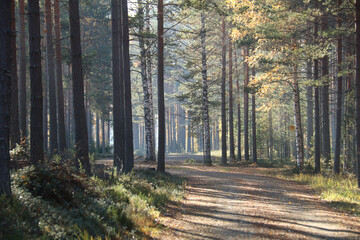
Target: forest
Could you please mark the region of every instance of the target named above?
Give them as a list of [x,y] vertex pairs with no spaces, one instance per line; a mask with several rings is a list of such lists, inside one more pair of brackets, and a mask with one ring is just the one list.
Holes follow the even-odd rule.
[[0,0],[0,239],[351,239],[360,239],[360,0],[59,0]]

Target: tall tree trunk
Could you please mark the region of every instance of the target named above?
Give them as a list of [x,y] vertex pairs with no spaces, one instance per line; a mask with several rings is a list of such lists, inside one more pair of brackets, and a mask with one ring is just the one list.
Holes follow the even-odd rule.
[[[112,60],[113,94],[113,120],[114,142],[114,166],[116,166],[119,172],[121,168],[121,162],[124,161],[123,157],[123,153],[124,149],[122,135],[123,137],[123,123],[124,119],[122,119],[123,114],[121,114],[123,107],[121,107],[123,104],[123,96],[121,84],[123,84],[121,76],[122,72],[123,73],[120,59],[122,50],[120,51],[121,46],[120,41],[120,26],[121,22],[119,10],[120,10],[120,5],[119,0],[111,0],[112,16]],[[98,118],[97,116],[97,132],[98,130]],[[98,132],[97,134],[97,146],[98,144]]]
[[[253,143],[253,147],[252,154],[253,162],[257,163],[257,138],[256,133],[257,135],[256,128],[256,99],[255,92],[253,92],[252,95],[252,134],[253,140],[252,138]],[[256,73],[254,67],[252,70],[252,75],[254,78]]]
[[52,31],[53,33],[53,22],[51,2],[50,0],[45,0],[45,14],[46,36],[46,41],[47,63],[47,74],[48,80],[49,102],[50,124],[50,155],[56,154],[58,149],[57,122],[56,85],[55,82],[55,74],[54,70],[55,68],[54,59],[53,36]]
[[226,140],[227,136],[226,119],[226,31],[225,20],[223,16],[222,21],[222,72],[221,81],[222,79],[221,86],[221,115],[222,135],[222,146],[221,144],[222,152],[222,164],[225,165],[227,164],[227,147]]
[[[313,101],[313,86],[308,86],[306,95],[307,97],[307,148],[306,146],[307,159],[310,159],[311,157],[312,140],[313,136],[314,129],[313,128],[313,110],[314,106]],[[307,64],[307,79],[311,80],[310,79],[312,78],[312,63],[310,60]]]
[[145,47],[144,33],[145,33],[144,25],[145,19],[144,13],[143,4],[142,0],[138,0],[138,7],[139,29],[139,43],[140,51],[141,73],[142,83],[143,87],[144,99],[144,117],[146,137],[146,161],[156,161],[154,142],[153,128],[152,109],[151,96],[152,90],[149,89],[149,84],[151,81],[151,75],[149,80],[148,78],[149,76],[147,72],[147,51]]
[[294,66],[293,87],[293,96],[294,100],[295,116],[295,123],[296,143],[297,168],[301,169],[303,165],[304,161],[304,148],[303,137],[301,119],[300,95],[300,93],[298,81],[298,75],[297,71],[298,71],[297,65]]
[[[314,73],[315,91],[314,95],[315,113],[314,120],[315,118],[315,137],[314,141],[315,153],[315,173],[319,173],[321,170],[320,160],[321,154],[321,145],[320,118],[320,90],[318,86],[319,76],[319,60],[315,58],[314,63]],[[318,42],[318,17],[315,18],[314,29],[314,34],[315,42]],[[318,2],[317,0],[315,2],[315,8],[317,8]]]
[[71,49],[72,71],[73,95],[74,112],[75,124],[75,142],[76,152],[75,157],[76,165],[78,165],[78,161],[80,161],[87,175],[91,175],[91,166],[89,160],[88,140],[86,122],[86,118],[84,102],[84,83],[82,63],[82,57],[80,35],[79,5],[79,0],[69,0],[69,15],[70,21]]
[[245,160],[248,161],[250,160],[249,153],[249,95],[248,91],[249,77],[249,64],[247,63],[247,59],[249,56],[249,51],[247,47],[244,47],[244,76],[244,125],[244,142]]
[[158,142],[158,165],[157,170],[161,172],[165,172],[165,144],[166,140],[165,135],[165,113],[164,90],[164,14],[163,10],[164,7],[163,0],[158,0],[158,11],[157,15],[158,27],[158,82]]
[[[99,151],[100,147],[100,122],[99,117],[97,112],[96,115],[96,151]],[[115,135],[115,130],[114,132],[114,137]]]
[[11,194],[10,167],[9,142],[9,135],[10,131],[9,127],[10,121],[11,89],[12,81],[11,77],[12,67],[12,50],[11,52],[12,44],[12,18],[11,13],[12,3],[9,1],[1,1],[0,4],[0,194],[7,194],[10,198]]
[[[322,91],[322,121],[323,125],[322,130],[323,155],[324,156],[326,165],[330,164],[330,156],[331,152],[330,143],[330,130],[329,107],[329,59],[328,55],[325,55],[321,60],[321,76],[324,82],[323,84]],[[323,17],[322,15],[321,26],[321,31],[325,32],[326,31],[328,30],[328,17],[326,12],[325,14],[325,7],[326,6],[322,5]]]
[[203,118],[204,146],[204,164],[206,165],[210,165],[212,164],[211,159],[211,146],[210,141],[211,137],[210,132],[210,125],[208,99],[208,93],[207,70],[207,63],[206,40],[206,34],[205,19],[205,15],[204,10],[202,10],[201,15],[201,30],[200,34],[201,38],[201,42],[202,66],[202,86],[203,92],[202,96],[203,112]]
[[130,66],[129,38],[129,28],[128,5],[127,0],[121,0],[121,6],[122,12],[121,10],[122,24],[122,33],[123,63],[123,70],[124,92],[124,102],[125,110],[124,108],[125,122],[124,120],[125,126],[125,162],[123,170],[126,173],[131,172],[134,166],[133,140],[132,121],[132,110],[131,89]]
[[101,130],[102,134],[102,143],[101,147],[102,145],[102,149],[101,153],[104,154],[105,154],[105,147],[106,143],[105,136],[106,136],[105,129],[105,121],[104,117],[101,118],[102,132]]
[[19,98],[19,122],[20,134],[22,138],[27,137],[27,101],[26,94],[27,96],[26,85],[26,45],[25,40],[26,42],[25,23],[25,0],[19,0],[19,32],[20,38],[19,45],[20,43],[19,52],[19,66],[20,70],[19,75],[19,89],[20,93]]
[[355,85],[356,91],[355,90],[356,95],[356,164],[357,162],[356,170],[358,182],[358,186],[360,189],[360,0],[356,0],[356,5],[355,3],[356,11],[356,87]]
[[232,47],[232,43],[230,39],[229,40],[229,88],[229,136],[230,134],[229,139],[230,157],[230,161],[233,162],[235,161],[235,152],[234,133],[234,126],[233,107],[233,56],[232,51],[233,53]]
[[238,151],[237,160],[240,161],[241,161],[242,158],[241,153],[241,133],[242,129],[241,122],[241,109],[240,84],[240,78],[238,74],[238,65],[237,56],[237,52],[235,49],[235,61],[236,77],[237,95],[237,117],[238,123],[237,121],[238,127]]
[[40,21],[39,0],[28,0],[28,15],[29,37],[30,61],[30,82],[31,92],[31,112],[30,117],[31,121],[30,128],[31,135],[30,140],[30,160],[33,165],[44,159],[43,136],[43,103],[42,82],[41,59],[41,50],[40,45],[41,41],[40,26]]
[[55,34],[55,42],[56,51],[55,49],[56,59],[56,75],[57,97],[57,111],[58,123],[59,151],[62,152],[66,149],[66,136],[65,131],[64,100],[62,68],[62,64],[61,43],[61,32],[60,9],[60,0],[55,0],[54,3]]
[[[340,170],[340,166],[341,144],[341,137],[342,115],[342,91],[343,79],[341,74],[342,68],[342,58],[343,50],[342,41],[342,37],[340,36],[337,41],[337,71],[338,75],[337,80],[337,96],[336,119],[336,132],[335,149],[334,168],[334,172],[335,174],[339,174]],[[342,0],[338,0],[337,3],[339,10],[337,19],[338,27],[341,28],[342,26],[342,21],[341,17],[340,9],[342,2]]]
[[16,28],[15,5],[15,0],[11,0],[11,49],[12,53],[11,62],[11,94],[10,117],[10,147],[13,148],[20,142],[19,121],[18,95],[18,87],[17,64],[17,59],[16,36]]

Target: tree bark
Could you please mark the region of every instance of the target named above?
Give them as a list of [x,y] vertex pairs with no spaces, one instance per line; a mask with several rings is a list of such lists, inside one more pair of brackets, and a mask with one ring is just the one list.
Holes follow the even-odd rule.
[[[337,96],[336,119],[336,135],[335,146],[334,169],[334,173],[339,175],[340,171],[340,166],[341,144],[341,138],[342,116],[342,91],[343,79],[341,74],[342,68],[342,58],[343,50],[342,41],[342,37],[340,36],[337,40],[337,71],[338,75],[337,80]],[[342,0],[338,0],[337,3],[339,10],[337,21],[338,27],[341,28],[342,26],[342,21],[341,17],[340,9],[342,2]]]
[[86,118],[84,102],[84,83],[82,63],[82,55],[81,48],[80,31],[79,8],[79,0],[69,0],[69,9],[71,44],[72,77],[73,91],[74,119],[75,117],[75,146],[76,150],[75,157],[76,165],[78,165],[78,161],[80,161],[87,175],[91,175],[91,166],[89,160],[88,140],[86,122]]
[[25,23],[25,0],[19,0],[19,33],[20,37],[19,46],[20,44],[19,51],[19,66],[20,70],[19,75],[19,89],[20,93],[19,98],[19,121],[20,135],[22,138],[27,137],[27,106],[26,75],[26,45],[25,40],[26,42]]
[[249,77],[249,65],[247,62],[247,57],[249,57],[249,51],[247,47],[244,47],[244,76],[244,125],[244,150],[245,160],[248,161],[250,160],[249,153],[249,95],[248,91]]
[[163,0],[158,0],[158,12],[157,16],[158,26],[158,116],[159,120],[158,133],[158,165],[157,170],[161,172],[165,172],[165,144],[166,140],[165,135],[165,113],[164,90],[164,23]]
[[237,160],[240,161],[241,161],[242,158],[241,153],[241,134],[242,130],[241,121],[241,103],[240,98],[241,100],[240,93],[240,78],[238,74],[238,69],[237,52],[235,49],[235,63],[236,75],[237,97],[237,117],[238,123],[237,121],[238,127],[238,149]]
[[30,139],[30,160],[33,165],[44,159],[43,136],[43,103],[42,82],[41,59],[41,51],[40,44],[41,40],[40,27],[40,21],[39,0],[28,0],[28,15],[29,37],[30,61],[30,70],[31,104],[31,109],[30,120],[31,118],[30,130],[31,134]]
[[229,138],[230,158],[230,162],[235,162],[235,151],[234,132],[234,126],[233,107],[233,54],[232,43],[230,39],[229,40],[229,88],[229,136],[230,134]]
[[356,164],[356,170],[358,182],[358,188],[360,188],[360,0],[356,0],[355,6],[356,10],[356,84],[355,82],[356,86],[355,85],[356,91],[355,90],[356,97]]
[[[322,90],[322,124],[323,122],[322,131],[323,154],[323,156],[326,164],[330,164],[330,156],[331,152],[330,141],[330,130],[329,107],[329,59],[328,55],[325,55],[321,60],[321,75],[323,83]],[[323,17],[322,15],[321,26],[321,31],[325,32],[326,31],[328,30],[328,18],[327,13],[323,12],[326,10],[324,10],[325,6],[323,5],[322,4]]]
[[132,121],[132,110],[131,89],[130,66],[129,38],[129,28],[128,5],[127,0],[122,0],[121,10],[122,9],[121,13],[122,21],[122,33],[123,63],[123,70],[124,92],[124,102],[125,110],[124,108],[125,122],[124,120],[125,126],[125,161],[123,171],[127,173],[131,172],[134,166],[133,140]]
[[270,134],[269,139],[269,161],[273,161],[273,149],[274,145],[273,132],[273,123],[272,110],[270,107],[269,114],[269,136]]
[[301,114],[300,97],[300,93],[298,81],[298,75],[297,71],[298,71],[297,65],[295,65],[293,75],[294,73],[293,80],[293,97],[294,101],[295,117],[295,123],[296,143],[297,168],[301,169],[303,165],[304,161],[304,149],[303,136],[301,120]]
[[55,68],[54,59],[53,36],[53,22],[51,2],[50,0],[45,0],[45,14],[46,36],[46,40],[47,62],[47,71],[49,98],[49,102],[50,124],[50,155],[56,154],[58,150],[57,122],[57,114],[56,93],[55,74],[54,70]]
[[144,120],[145,124],[146,144],[146,161],[152,161],[150,162],[156,161],[155,151],[154,144],[153,126],[152,111],[152,101],[151,96],[152,90],[148,88],[150,87],[149,84],[151,81],[151,75],[149,80],[149,76],[147,70],[147,51],[145,47],[144,33],[145,33],[144,25],[145,19],[144,13],[143,4],[142,0],[138,0],[138,7],[139,29],[139,43],[140,51],[141,73],[142,83],[143,87],[144,101]]
[[10,163],[9,146],[9,135],[10,131],[9,127],[10,121],[11,89],[12,74],[12,53],[11,49],[12,45],[12,18],[11,13],[12,3],[9,1],[1,1],[0,4],[0,194],[5,194],[10,197],[11,193],[10,168],[9,167]]
[[20,143],[19,120],[18,96],[18,87],[17,64],[17,59],[16,36],[16,28],[15,5],[15,0],[11,0],[11,49],[12,53],[11,62],[11,94],[10,117],[10,148],[15,148],[16,144]]
[[222,79],[221,88],[221,115],[222,135],[222,146],[221,144],[222,152],[222,164],[225,165],[227,164],[227,145],[226,140],[227,136],[226,119],[226,31],[225,20],[223,16],[222,21],[222,74],[221,81]]
[[[307,148],[306,146],[307,159],[310,159],[311,157],[312,140],[313,136],[314,129],[313,126],[314,123],[313,114],[314,105],[313,100],[313,86],[308,86],[306,95],[307,97]],[[312,63],[310,60],[307,64],[307,79],[309,79],[309,81],[312,77]]]
[[61,42],[61,32],[60,9],[60,0],[55,0],[54,3],[55,34],[55,42],[56,51],[55,49],[56,59],[56,75],[57,97],[58,131],[59,143],[58,141],[59,147],[59,151],[63,153],[66,148],[66,144],[65,118],[64,111],[65,113],[64,106],[64,99],[62,71],[62,65]]
[[201,30],[200,34],[201,38],[201,43],[202,65],[202,87],[203,91],[202,95],[203,113],[203,121],[204,143],[204,164],[206,165],[210,165],[212,164],[211,159],[211,146],[210,141],[211,137],[210,132],[210,125],[208,99],[208,93],[207,70],[207,63],[206,40],[206,36],[205,15],[204,10],[202,10],[201,15]]
[[[252,135],[253,147],[252,154],[253,162],[256,163],[257,161],[257,143],[256,120],[256,99],[255,92],[253,92],[252,95]],[[252,70],[252,75],[254,78],[256,73],[254,67]]]

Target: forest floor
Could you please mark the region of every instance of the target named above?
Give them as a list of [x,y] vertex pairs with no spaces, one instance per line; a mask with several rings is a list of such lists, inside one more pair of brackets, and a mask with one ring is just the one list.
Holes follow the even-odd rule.
[[185,159],[194,158],[200,158],[197,156],[174,156],[167,160],[167,172],[187,178],[187,194],[180,206],[170,206],[160,221],[164,227],[162,231],[153,234],[152,238],[169,240],[174,239],[360,239],[360,218],[334,210],[328,204],[321,200],[314,190],[310,187],[293,181],[283,180],[263,175],[264,169],[257,167],[232,167],[214,166],[210,167],[197,164],[198,160],[192,162]]

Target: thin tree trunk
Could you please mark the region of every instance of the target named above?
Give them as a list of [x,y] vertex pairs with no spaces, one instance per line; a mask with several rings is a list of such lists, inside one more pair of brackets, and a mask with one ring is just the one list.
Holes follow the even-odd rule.
[[12,67],[12,53],[11,49],[12,45],[12,18],[11,13],[12,3],[9,1],[1,1],[0,4],[0,194],[7,194],[10,198],[11,194],[10,167],[9,142],[9,135],[10,131],[9,127],[10,121],[11,89],[12,81],[11,77]]
[[10,117],[10,147],[13,148],[19,143],[20,143],[19,120],[18,96],[18,87],[17,64],[17,59],[16,36],[16,28],[15,5],[15,0],[11,0],[11,48],[12,54],[11,61],[11,94]]
[[164,90],[164,12],[163,0],[158,0],[158,12],[157,16],[158,24],[158,116],[159,120],[158,125],[159,123],[158,130],[158,166],[157,170],[161,172],[165,172],[165,141],[166,143],[165,134],[165,113]]
[[122,12],[121,10],[122,24],[122,33],[123,63],[124,69],[123,67],[124,95],[124,102],[125,110],[124,108],[125,122],[124,120],[125,126],[125,163],[123,169],[125,173],[131,172],[134,166],[133,140],[132,121],[132,109],[131,90],[130,67],[129,37],[129,28],[128,5],[127,0],[121,0],[122,2],[121,6]]
[[[253,143],[253,147],[252,154],[253,162],[256,163],[257,161],[257,138],[256,133],[257,135],[256,128],[256,99],[255,92],[253,92],[252,95],[252,134],[253,140],[252,138]],[[252,71],[252,76],[255,77],[255,68],[253,68]]]
[[230,161],[233,162],[235,161],[235,152],[234,133],[234,126],[233,107],[233,56],[232,52],[233,52],[231,39],[229,39],[229,87],[229,136],[230,134],[229,139],[230,157]]
[[100,147],[100,123],[98,113],[96,115],[96,151],[99,151]]
[[237,160],[240,161],[241,161],[242,158],[241,153],[241,133],[242,129],[241,124],[241,110],[240,85],[240,78],[238,74],[238,69],[237,52],[235,49],[235,63],[236,75],[237,97],[237,108],[238,132],[238,151]]
[[43,103],[42,82],[41,59],[41,50],[40,45],[41,41],[40,26],[40,21],[39,0],[28,0],[28,15],[29,37],[30,61],[30,82],[31,90],[31,109],[30,120],[31,118],[30,130],[31,134],[30,139],[30,160],[33,165],[44,159],[43,136]]
[[274,145],[273,132],[273,123],[272,110],[270,107],[269,114],[269,136],[270,134],[269,139],[269,161],[273,161],[273,149]]
[[19,33],[20,37],[19,58],[19,66],[20,70],[19,75],[19,89],[20,93],[19,98],[19,122],[20,134],[22,138],[27,137],[27,106],[26,75],[26,66],[27,68],[26,59],[26,45],[25,40],[26,42],[25,23],[25,0],[19,0]]
[[[340,171],[340,166],[341,144],[341,137],[342,115],[342,97],[343,79],[341,74],[342,68],[342,58],[343,50],[342,41],[342,37],[340,36],[337,41],[337,71],[338,75],[337,80],[337,97],[336,118],[336,133],[335,148],[334,169],[334,173],[339,175]],[[342,27],[342,22],[340,10],[339,11],[337,21],[339,29],[340,28]],[[338,0],[337,2],[338,8],[340,8],[342,3],[342,0]]]
[[[314,107],[313,100],[313,86],[308,86],[306,95],[307,97],[307,148],[306,146],[307,159],[310,159],[311,157],[312,140],[313,136],[314,129],[313,126],[314,121],[313,116],[313,111]],[[312,63],[310,60],[307,64],[307,79],[309,79],[309,81],[312,77]]]
[[355,3],[356,11],[356,87],[355,85],[356,91],[355,90],[356,95],[356,164],[357,162],[356,170],[358,182],[358,188],[360,188],[360,0],[356,0],[356,5]]
[[89,160],[88,140],[86,122],[86,118],[84,102],[84,83],[82,63],[82,57],[80,35],[79,7],[79,0],[69,0],[69,12],[70,24],[71,46],[72,73],[73,91],[74,116],[75,120],[75,142],[76,152],[75,157],[76,165],[78,165],[78,161],[80,161],[87,175],[91,175],[91,166]]
[[139,29],[139,43],[140,51],[141,73],[142,83],[143,87],[144,99],[144,120],[145,124],[146,142],[146,161],[156,161],[154,143],[152,111],[152,106],[150,92],[153,92],[149,88],[149,83],[152,80],[147,78],[150,76],[147,73],[147,52],[145,48],[144,31],[144,21],[145,23],[143,4],[142,0],[138,0],[138,7]]
[[227,164],[227,147],[226,140],[227,136],[226,121],[226,31],[225,20],[223,16],[222,21],[222,73],[221,80],[222,78],[221,89],[221,115],[222,135],[222,146],[221,144],[222,152],[222,164],[225,165]]
[[101,134],[102,138],[102,154],[105,154],[105,144],[106,146],[105,138],[106,134],[105,133],[105,121],[104,117],[101,118],[102,132],[102,136]]
[[58,130],[59,144],[59,151],[62,152],[67,148],[66,143],[65,125],[64,104],[63,80],[62,67],[61,41],[61,32],[60,9],[60,0],[55,0],[54,3],[55,32],[55,36],[56,44],[55,42],[56,51],[55,49],[56,57],[56,75],[57,97]]
[[294,66],[293,87],[293,96],[294,100],[295,116],[295,123],[296,143],[297,168],[301,169],[303,165],[304,161],[304,148],[303,137],[301,119],[300,95],[300,93],[298,81],[297,65]]
[[[320,94],[318,84],[317,84],[319,80],[319,60],[315,58],[314,63],[314,72],[315,92],[314,96],[315,112],[315,117],[314,115],[315,123],[315,137],[314,141],[315,153],[315,173],[320,173],[321,169],[320,161],[321,153],[321,145],[320,118]],[[314,29],[314,34],[315,42],[317,42],[318,34],[318,17],[315,18]],[[316,0],[315,3],[315,8],[317,8],[318,1]]]
[[249,57],[249,51],[247,47],[244,47],[244,96],[244,142],[245,160],[248,161],[250,160],[249,153],[249,95],[248,91],[249,77],[249,65],[247,62],[247,57]]
[[201,16],[201,30],[200,34],[201,38],[201,42],[202,66],[202,87],[203,92],[202,94],[203,114],[203,118],[204,146],[204,164],[207,165],[211,165],[211,150],[210,137],[211,139],[210,130],[210,125],[208,100],[208,96],[207,63],[206,40],[205,12],[202,9]]
[[[328,55],[325,55],[321,60],[321,73],[322,79],[325,79],[323,84],[322,91],[322,121],[323,125],[322,130],[323,155],[324,156],[326,165],[330,164],[330,156],[331,152],[330,141],[330,130],[329,107],[329,80],[328,82],[329,76],[329,59]],[[328,29],[328,18],[327,13],[324,12],[325,5],[322,5],[323,17],[322,15],[321,26],[321,31],[327,31]]]
[[45,0],[45,14],[46,36],[46,40],[47,62],[47,74],[48,80],[49,102],[50,124],[50,155],[56,154],[58,150],[57,122],[57,113],[56,94],[55,73],[54,69],[55,69],[54,59],[53,36],[53,22],[51,2],[50,0]]

